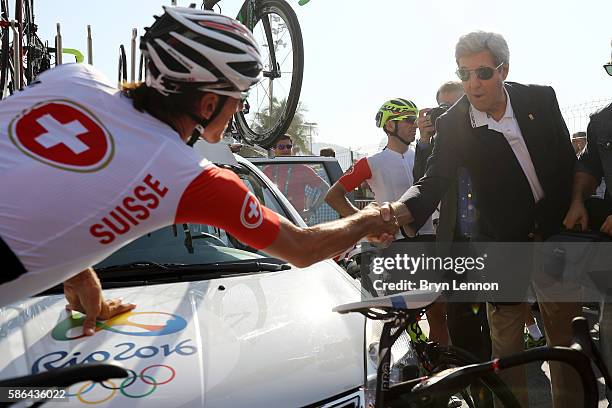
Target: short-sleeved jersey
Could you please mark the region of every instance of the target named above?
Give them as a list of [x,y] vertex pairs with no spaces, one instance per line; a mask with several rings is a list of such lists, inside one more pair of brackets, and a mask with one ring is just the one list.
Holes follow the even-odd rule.
[[[412,146],[404,153],[399,153],[387,148],[371,156],[358,160],[353,167],[346,172],[338,181],[347,191],[351,191],[357,187],[363,182],[366,181],[374,193],[375,199],[377,203],[392,202],[398,200],[413,184],[413,172],[415,152]],[[433,234],[434,232],[431,216],[419,231],[419,234]]]
[[299,163],[291,163],[287,164],[279,164],[264,166],[263,171],[270,180],[277,185],[279,189],[295,208],[302,214],[312,203],[308,198],[308,193],[309,188],[317,192],[317,196],[322,196],[329,189],[329,185],[308,165]]
[[164,123],[134,108],[131,102],[90,65],[68,64],[43,73],[34,85],[0,102],[0,236],[28,271],[15,279],[8,279],[0,273],[0,304],[6,304],[50,287],[100,261],[133,239],[167,225],[186,222],[209,224],[223,228],[244,242],[256,248],[265,248],[275,240],[279,230],[279,216],[262,206],[233,172],[219,168],[199,156],[183,142],[177,132]]

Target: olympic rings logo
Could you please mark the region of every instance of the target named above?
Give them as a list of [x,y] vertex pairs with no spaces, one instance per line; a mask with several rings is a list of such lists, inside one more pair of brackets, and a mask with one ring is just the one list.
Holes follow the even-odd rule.
[[[160,312],[129,312],[117,316],[104,322],[96,322],[96,332],[104,330],[126,335],[135,336],[159,336],[171,334],[181,331],[187,326],[187,322],[180,316],[168,313]],[[51,334],[54,339],[60,341],[68,341],[83,338],[83,334],[71,337],[67,334],[73,329],[83,326],[85,316],[81,314],[77,314],[67,318],[56,325],[52,331]],[[157,319],[161,316],[167,319],[164,324],[153,324],[141,323],[131,320],[134,318],[139,319],[144,316],[148,317],[148,320]]]
[[[100,383],[92,381],[88,381],[82,384],[76,393],[67,393],[66,396],[71,397],[77,397],[80,402],[90,405],[102,404],[114,398],[119,393],[125,397],[135,399],[144,398],[152,394],[159,386],[172,382],[176,376],[176,370],[169,365],[155,364],[142,369],[138,375],[134,370],[127,369],[130,374],[127,378],[123,379],[118,387],[115,381],[109,380]],[[152,372],[151,369],[163,369],[168,371],[160,378],[156,378],[159,372]]]

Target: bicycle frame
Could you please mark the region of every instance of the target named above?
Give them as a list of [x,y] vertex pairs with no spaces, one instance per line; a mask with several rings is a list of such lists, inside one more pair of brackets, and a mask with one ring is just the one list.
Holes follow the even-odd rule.
[[388,390],[387,396],[398,397],[402,395],[430,395],[438,392],[452,394],[455,390],[465,388],[475,380],[488,374],[534,362],[545,361],[555,361],[568,363],[577,371],[580,376],[584,394],[584,408],[596,408],[599,403],[597,381],[591,365],[592,360],[601,372],[607,387],[611,389],[612,382],[608,371],[600,356],[598,351],[589,335],[587,320],[582,317],[577,317],[572,321],[573,337],[573,343],[571,347],[542,347],[529,350],[511,356],[495,359],[486,363],[475,364],[448,370],[427,378],[418,379],[418,384],[413,380],[395,385]]

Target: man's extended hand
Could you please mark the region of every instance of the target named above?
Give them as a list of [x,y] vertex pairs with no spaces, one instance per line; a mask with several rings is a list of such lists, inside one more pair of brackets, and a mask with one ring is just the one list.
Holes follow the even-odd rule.
[[393,241],[399,229],[396,218],[390,208],[389,203],[384,203],[382,206],[375,202],[373,202],[360,211],[365,216],[369,217],[373,220],[370,232],[366,237],[370,242],[387,244]]
[[124,304],[121,299],[105,300],[102,293],[100,282],[95,272],[90,268],[69,279],[64,282],[64,293],[68,303],[65,309],[70,310],[78,311],[86,315],[83,325],[83,335],[90,336],[95,334],[96,320],[106,320],[135,308],[136,304]]
[[[565,228],[569,230],[573,230],[576,225],[580,225],[582,231],[586,231],[588,228],[588,213],[585,207],[583,202],[577,200],[573,201],[567,213],[563,222]],[[602,230],[603,232],[603,225]]]
[[419,111],[419,116],[417,120],[417,125],[419,129],[420,141],[426,143],[430,143],[430,139],[435,133],[434,125],[431,122],[430,117],[425,115],[432,109],[430,108],[424,108]]

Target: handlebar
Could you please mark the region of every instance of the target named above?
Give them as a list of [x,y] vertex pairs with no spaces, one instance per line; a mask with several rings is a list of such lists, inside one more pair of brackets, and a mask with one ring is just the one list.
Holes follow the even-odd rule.
[[398,384],[392,387],[390,391],[394,395],[405,393],[424,394],[431,395],[435,393],[446,393],[465,388],[476,379],[490,373],[537,361],[558,361],[570,364],[580,375],[584,393],[584,408],[598,407],[598,391],[596,378],[591,366],[592,360],[601,372],[608,388],[612,388],[609,374],[598,351],[589,335],[588,324],[584,317],[575,317],[572,322],[572,347],[543,347],[529,350],[507,357],[499,358],[488,362],[450,369],[436,374],[425,379],[415,386],[413,382]]
[[101,382],[113,378],[124,378],[129,376],[129,373],[123,368],[116,365],[92,363],[90,364],[79,365],[66,368],[61,368],[30,375],[2,380],[0,382],[0,387],[55,387],[64,388],[77,383],[85,381],[92,381]]

